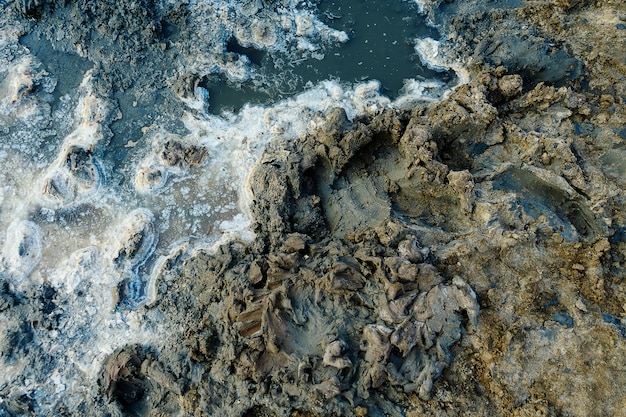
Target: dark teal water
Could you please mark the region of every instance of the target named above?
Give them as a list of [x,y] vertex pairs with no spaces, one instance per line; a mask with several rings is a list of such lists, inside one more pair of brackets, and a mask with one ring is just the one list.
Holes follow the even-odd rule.
[[219,77],[204,80],[203,86],[210,90],[210,111],[217,114],[225,110],[236,111],[248,102],[266,104],[292,95],[304,90],[307,84],[329,79],[339,80],[347,84],[374,79],[381,82],[381,93],[393,98],[397,97],[405,79],[410,78],[450,81],[451,74],[432,71],[422,66],[413,49],[414,39],[427,37],[438,38],[436,30],[427,26],[424,18],[419,15],[415,2],[404,0],[379,1],[351,0],[330,0],[320,2],[318,17],[331,28],[345,31],[350,39],[346,44],[337,43],[320,51],[325,57],[321,60],[312,58],[297,60],[288,57],[283,53],[265,53],[249,48],[244,48],[234,42],[229,43],[229,51],[247,55],[252,63],[254,73],[253,80],[239,85],[232,84]]

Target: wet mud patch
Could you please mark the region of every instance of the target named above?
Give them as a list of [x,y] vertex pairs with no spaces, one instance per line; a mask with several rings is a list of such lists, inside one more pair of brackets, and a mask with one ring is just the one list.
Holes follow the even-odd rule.
[[20,43],[29,48],[31,52],[41,61],[46,71],[54,76],[56,85],[52,95],[55,99],[55,105],[58,106],[60,98],[66,95],[73,95],[75,94],[87,71],[94,67],[93,63],[73,52],[66,52],[55,49],[52,45],[36,27],[28,34],[20,38]]
[[[239,395],[243,415],[250,410],[248,398],[254,393],[253,410],[276,413],[287,408],[309,409],[317,413],[350,412],[347,400],[368,409],[375,415],[385,412],[398,413],[401,409],[392,401],[401,401],[402,392],[429,398],[432,384],[451,359],[450,346],[475,324],[477,307],[473,293],[461,278],[445,279],[427,260],[428,250],[422,246],[398,224],[395,234],[386,227],[371,229],[353,242],[336,239],[317,241],[300,234],[287,234],[281,249],[267,254],[257,254],[247,262],[232,263],[227,269],[219,268],[207,278],[206,284],[196,296],[198,301],[209,303],[202,310],[206,326],[225,326],[214,354],[199,356],[200,365],[210,367],[212,377],[225,381],[226,385],[248,396]],[[228,410],[233,406],[219,401],[223,388],[217,385],[201,383],[197,391],[202,397],[215,398],[207,411]],[[192,341],[204,332],[200,328],[186,336]],[[199,259],[189,259],[187,272],[191,272]],[[182,279],[196,279],[184,273]],[[224,321],[217,325],[218,316]]]
[[[580,78],[583,73],[583,62],[572,55],[565,43],[551,38],[549,34],[527,23],[524,14],[533,12],[521,11],[522,2],[499,2],[450,5],[444,2],[441,7],[431,10],[431,14],[444,22],[444,30],[467,33],[472,35],[461,39],[455,47],[463,50],[462,54],[482,62],[483,66],[495,68],[502,65],[512,73],[520,74],[524,79],[526,90],[530,90],[539,83],[562,86],[573,80]],[[503,31],[497,33],[489,29],[499,24]],[[443,17],[450,12],[452,18]]]
[[[537,218],[542,215],[546,218],[558,221],[553,226],[561,231],[562,235],[568,240],[573,241],[577,240],[579,235],[584,240],[593,241],[603,233],[603,228],[598,224],[594,214],[588,207],[582,196],[572,196],[563,190],[552,185],[531,172],[522,169],[514,168],[507,171],[494,180],[493,185],[494,190],[513,191],[524,199],[519,201],[530,216]],[[558,226],[559,220],[562,224]]]
[[[428,227],[439,228],[448,232],[457,231],[467,213],[463,212],[463,205],[457,189],[451,186],[449,180],[443,176],[447,174],[447,168],[441,172],[425,174],[423,170],[425,166],[419,159],[411,160],[418,155],[411,153],[411,128],[400,138],[394,139],[387,134],[374,134],[370,143],[363,146],[343,169],[341,175],[334,179],[331,197],[322,198],[324,209],[331,231],[336,232],[337,224],[344,222],[339,237],[365,228],[381,226],[389,216],[400,216]],[[431,146],[436,152],[436,145],[432,142],[424,145]],[[421,153],[426,158],[426,148]],[[428,157],[438,159],[437,154]]]
[[99,381],[101,392],[111,407],[112,412],[126,416],[143,416],[156,412],[170,415],[180,412],[179,404],[177,397],[184,389],[169,371],[158,360],[158,354],[153,348],[139,345],[133,345],[119,349],[112,353],[104,363],[101,377]]
[[342,184],[342,177],[335,182],[332,190],[327,199],[322,199],[322,205],[330,231],[338,236],[342,236],[369,227],[376,227],[382,225],[389,216],[391,207],[387,196],[379,192],[380,186],[380,179],[365,179],[355,178]]

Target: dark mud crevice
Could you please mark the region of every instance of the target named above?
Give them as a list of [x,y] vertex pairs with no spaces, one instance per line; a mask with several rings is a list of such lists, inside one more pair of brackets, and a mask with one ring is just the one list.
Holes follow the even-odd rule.
[[148,411],[146,407],[145,401],[151,389],[150,384],[141,372],[141,365],[146,357],[146,353],[143,347],[136,346],[127,348],[114,352],[105,364],[104,374],[102,382],[103,390],[109,399],[116,403],[123,414],[130,416],[139,416],[143,415]]
[[141,345],[131,345],[119,349],[112,353],[104,363],[101,376],[99,382],[101,395],[105,397],[109,406],[109,412],[131,417],[145,416],[157,412],[169,415],[180,412],[180,407],[176,397],[188,389],[185,383],[185,379],[175,378],[167,367],[158,361],[159,352],[153,347]]
[[243,413],[241,417],[277,417],[275,416],[277,415],[267,408],[263,406],[254,406]]
[[[179,25],[179,21],[185,17],[183,16],[168,15],[167,18],[161,20],[160,25],[160,30],[158,33],[160,39],[164,41],[177,42],[183,34],[181,27]],[[182,10],[176,10],[179,12],[184,11]]]
[[38,20],[42,19],[51,10],[53,1],[45,0],[15,0],[15,6],[25,17],[33,19]]
[[483,143],[465,144],[461,144],[448,140],[440,140],[440,154],[441,162],[452,169],[457,171],[466,170],[473,170],[473,161],[476,159],[473,157],[479,155],[485,151],[488,145]]
[[1,348],[2,352],[2,358],[5,365],[10,365],[23,356],[28,354],[30,346],[34,339],[34,332],[33,325],[28,322],[24,322],[16,327],[5,331]]

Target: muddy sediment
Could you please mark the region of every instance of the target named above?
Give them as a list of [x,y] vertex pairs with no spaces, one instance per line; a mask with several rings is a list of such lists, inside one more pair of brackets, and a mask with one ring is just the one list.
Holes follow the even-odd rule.
[[[425,1],[424,11],[443,33],[441,52],[468,71],[469,83],[458,86],[443,100],[351,118],[339,107],[324,117],[326,121],[301,138],[270,141],[250,177],[252,228],[257,237],[251,242],[234,240],[215,249],[173,253],[162,266],[150,300],[138,312],[167,322],[168,336],[147,344],[128,344],[107,356],[93,385],[74,409],[93,415],[145,415],[324,416],[329,415],[614,416],[624,412],[626,355],[626,154],[625,7],[620,1],[597,1],[565,1],[552,4]],[[0,346],[1,360],[9,365],[31,354],[39,332],[53,331],[63,323],[62,295],[45,285],[21,294],[4,280],[0,284],[0,313],[7,317]],[[1,387],[0,416],[34,414],[36,400],[11,387]],[[205,150],[165,142],[161,155],[173,167],[203,162]],[[50,7],[45,2],[17,2],[23,13],[37,19]],[[43,372],[55,368],[54,358],[41,356],[32,364]],[[119,254],[153,250],[139,237],[135,247],[120,246]],[[143,259],[119,257],[120,267],[135,271]],[[152,22],[152,14],[139,14]]]
[[[250,295],[235,297],[238,313],[228,318],[245,342],[234,343],[235,372],[248,368],[248,378],[263,378],[271,402],[251,408],[253,416],[288,407],[325,416],[348,404],[352,414],[463,415],[618,415],[623,408],[624,387],[611,381],[621,380],[624,350],[623,180],[625,172],[618,161],[624,138],[620,135],[625,108],[622,82],[614,73],[624,74],[623,64],[607,46],[593,45],[594,55],[580,54],[585,38],[570,29],[586,15],[619,13],[617,4],[578,5],[519,8],[461,15],[448,24],[458,38],[450,44],[473,71],[470,83],[459,87],[444,101],[406,111],[388,111],[370,119],[348,122],[340,110],[332,114],[326,127],[300,141],[268,148],[250,183],[256,197],[252,206],[258,237],[249,256],[235,256],[223,276],[236,273]],[[418,280],[430,276],[441,290],[452,290],[457,279],[474,288],[480,313],[472,324],[477,307],[453,308],[455,316],[443,320],[462,324],[441,337],[450,338],[449,357],[431,390],[427,382],[415,391],[394,379],[403,368],[408,348],[427,356],[425,345],[392,344],[391,354],[373,359],[368,349],[373,336],[379,345],[385,345],[384,331],[394,334],[409,322],[401,322],[392,332],[394,319],[384,315],[395,296],[407,306],[419,305],[397,274],[398,241],[410,235],[430,250],[427,263],[418,263]],[[289,312],[308,291],[316,301],[304,311],[321,307],[322,323],[332,323],[326,334],[314,335],[321,345],[307,348],[307,364],[296,347],[281,345],[280,330],[273,330],[272,314],[292,325],[299,320]],[[483,28],[499,20],[533,34],[529,45],[512,38],[480,39]],[[321,267],[336,253],[332,266],[351,272],[338,280]],[[270,302],[260,300],[259,294],[269,292],[278,277],[282,293]],[[370,300],[369,287],[377,281],[382,300]],[[295,378],[296,362],[310,372],[304,380]],[[377,325],[389,328],[378,333],[367,322],[373,313]],[[371,370],[372,362],[385,366],[384,377]],[[284,354],[293,369],[269,357]],[[292,336],[308,329],[305,321],[297,330],[281,330]],[[336,380],[320,375],[320,369],[333,370]],[[606,36],[620,36],[618,26],[612,25]],[[549,13],[553,26],[549,28],[541,17]],[[494,44],[490,47],[471,45],[470,41]],[[457,47],[466,43],[472,55]],[[277,408],[284,396],[293,398]],[[250,325],[245,315],[257,317]],[[411,267],[404,258],[399,265]]]

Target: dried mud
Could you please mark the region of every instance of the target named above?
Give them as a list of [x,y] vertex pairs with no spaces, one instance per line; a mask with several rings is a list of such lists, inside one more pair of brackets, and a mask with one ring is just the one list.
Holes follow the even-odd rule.
[[[524,2],[505,7],[498,2],[425,2],[425,11],[445,35],[440,46],[447,56],[469,70],[469,83],[458,86],[442,101],[350,120],[339,108],[315,132],[293,141],[270,142],[249,180],[252,195],[251,212],[256,239],[251,243],[234,241],[211,251],[173,254],[157,280],[154,301],[140,309],[167,321],[170,334],[152,345],[130,345],[114,352],[105,362],[98,384],[79,408],[89,415],[392,416],[619,416],[626,410],[626,130],[626,53],[624,19],[626,8],[621,1]],[[10,321],[0,345],[2,362],[18,361],[36,341],[37,327],[55,328],[55,305],[59,296],[45,286],[26,297],[37,301],[38,323]],[[34,316],[33,307],[4,284],[0,288],[0,311]],[[0,404],[0,416],[29,415],[29,397],[7,395]],[[42,2],[19,2],[29,16],[46,9]],[[193,163],[205,153],[188,158],[186,149],[170,166]]]

